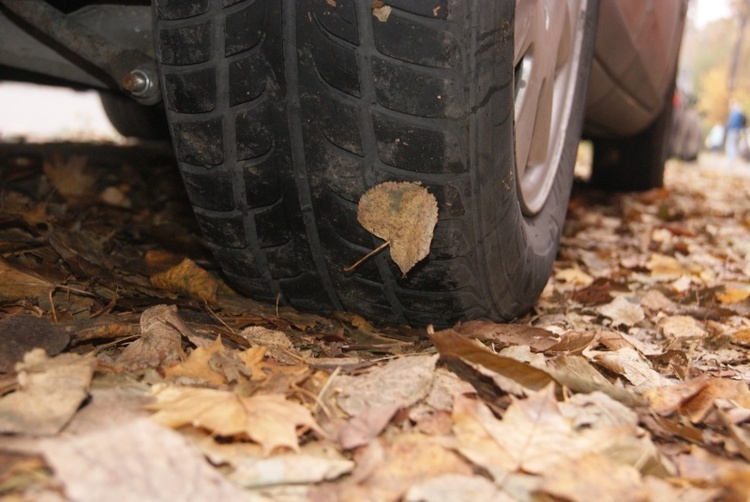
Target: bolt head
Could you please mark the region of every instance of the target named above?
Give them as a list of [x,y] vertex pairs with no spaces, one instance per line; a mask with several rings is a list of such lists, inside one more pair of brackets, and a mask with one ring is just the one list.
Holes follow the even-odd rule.
[[150,90],[153,84],[147,73],[139,69],[137,69],[130,72],[123,77],[121,84],[123,89],[135,96],[143,96]]

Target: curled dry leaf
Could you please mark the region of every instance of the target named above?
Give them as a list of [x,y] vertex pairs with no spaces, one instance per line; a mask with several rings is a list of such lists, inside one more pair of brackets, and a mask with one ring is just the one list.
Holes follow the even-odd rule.
[[403,274],[407,273],[414,265],[428,255],[435,225],[438,219],[437,199],[418,183],[406,182],[386,182],[372,188],[361,197],[358,208],[358,220],[365,229],[389,243],[391,256]]
[[150,368],[169,367],[185,359],[185,354],[182,349],[181,344],[182,336],[188,328],[179,316],[176,306],[157,305],[144,311],[141,316],[140,327],[142,336],[127,347],[118,355],[117,362],[131,371],[144,368]]
[[449,368],[451,359],[455,358],[476,368],[480,367],[488,371],[487,376],[491,376],[503,389],[509,392],[520,395],[530,391],[542,389],[555,380],[548,372],[521,361],[496,354],[479,343],[468,339],[453,329],[448,329],[437,332],[427,333],[443,359],[449,362]]
[[186,258],[178,265],[164,272],[153,275],[150,279],[151,284],[155,287],[176,293],[181,293],[209,302],[215,302],[217,292],[221,283],[191,260]]

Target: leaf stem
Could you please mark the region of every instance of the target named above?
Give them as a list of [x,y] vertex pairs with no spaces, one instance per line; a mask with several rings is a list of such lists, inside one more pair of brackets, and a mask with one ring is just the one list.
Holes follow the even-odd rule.
[[350,272],[354,270],[365,261],[373,256],[383,250],[390,245],[391,241],[387,240],[382,244],[365,255],[359,259],[351,265],[344,268],[344,272]]

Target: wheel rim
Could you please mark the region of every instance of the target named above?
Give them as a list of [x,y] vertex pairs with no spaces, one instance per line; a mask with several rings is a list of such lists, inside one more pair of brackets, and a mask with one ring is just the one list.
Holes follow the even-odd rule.
[[[574,106],[576,81],[583,35],[582,24],[586,18],[581,14],[587,0],[516,0],[514,48],[515,82],[515,132],[516,172],[521,202],[525,215],[534,215],[542,209],[548,197],[559,167],[569,119]],[[558,50],[545,50],[551,47]]]

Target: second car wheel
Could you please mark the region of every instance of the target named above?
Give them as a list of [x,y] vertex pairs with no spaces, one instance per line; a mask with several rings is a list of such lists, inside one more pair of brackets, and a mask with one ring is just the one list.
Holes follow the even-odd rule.
[[[227,278],[241,291],[259,299],[280,299],[298,308],[318,310],[342,309],[393,322],[448,324],[465,318],[511,319],[529,309],[545,285],[555,257],[572,180],[596,22],[597,0],[538,1],[438,0],[392,0],[378,8],[369,0],[346,1],[306,0],[295,1],[156,0],[157,53],[170,128],[183,179],[202,230]],[[438,199],[439,217],[429,256],[404,277],[384,252],[348,274],[343,269],[380,242],[357,223],[357,201],[370,187],[390,180],[421,182]]]

